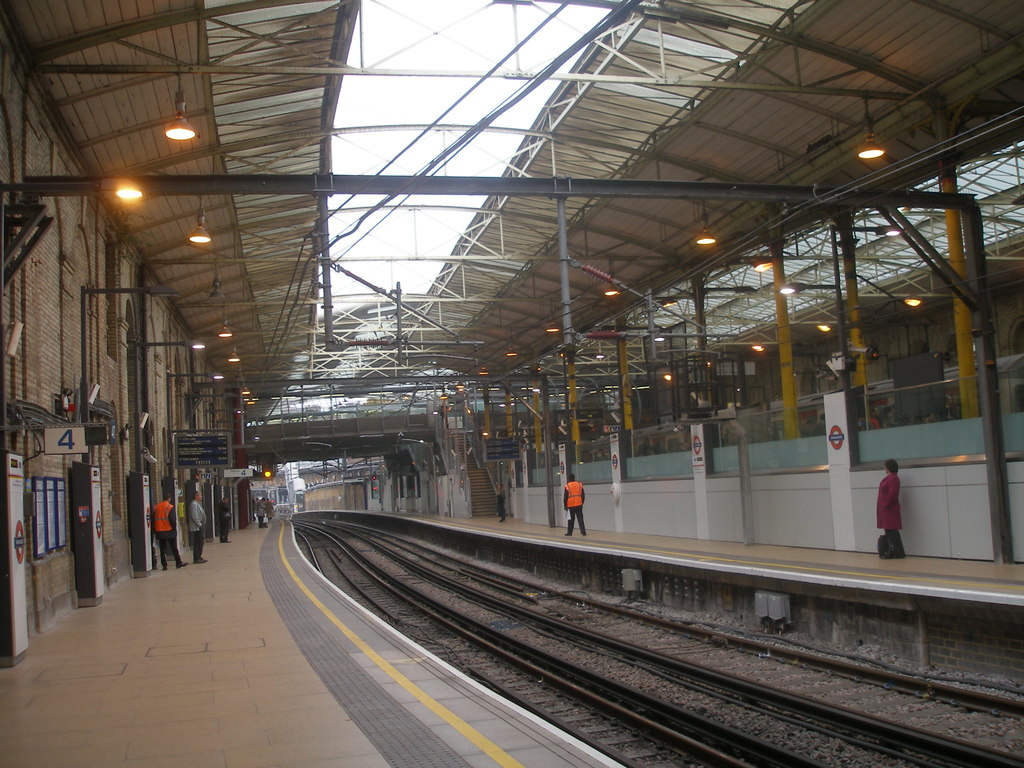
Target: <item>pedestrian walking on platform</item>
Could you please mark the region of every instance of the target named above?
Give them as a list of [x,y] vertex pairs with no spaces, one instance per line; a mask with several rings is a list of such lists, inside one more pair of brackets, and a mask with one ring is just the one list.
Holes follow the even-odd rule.
[[900,499],[900,479],[898,475],[899,468],[897,462],[891,458],[884,461],[885,475],[879,485],[876,506],[876,525],[884,531],[878,542],[878,551],[881,559],[897,559],[905,557],[900,531],[902,527]]
[[202,556],[205,539],[204,528],[206,521],[206,513],[202,505],[202,493],[197,490],[189,507],[188,519],[190,532],[192,536],[193,552],[193,562],[198,564],[208,562]]
[[568,481],[564,487],[563,500],[563,506],[567,513],[568,523],[566,536],[571,536],[574,529],[574,524],[578,522],[581,535],[586,536],[586,532],[583,514],[583,507],[585,499],[585,491],[583,485],[576,479],[574,474],[568,474]]

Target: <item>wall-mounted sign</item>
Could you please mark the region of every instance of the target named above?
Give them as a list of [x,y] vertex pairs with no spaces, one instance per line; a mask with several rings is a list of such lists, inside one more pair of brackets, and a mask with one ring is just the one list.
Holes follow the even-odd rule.
[[213,430],[180,430],[174,432],[175,460],[176,466],[180,468],[213,467],[227,467],[231,463],[230,458],[231,441],[229,432]]

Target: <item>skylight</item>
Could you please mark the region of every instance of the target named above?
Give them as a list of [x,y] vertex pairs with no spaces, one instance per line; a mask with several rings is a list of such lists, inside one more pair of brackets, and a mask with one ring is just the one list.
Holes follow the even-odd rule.
[[[421,0],[363,0],[358,34],[347,63],[367,74],[347,75],[342,84],[336,121],[339,132],[333,146],[335,174],[385,174],[502,175],[555,84],[542,85],[498,117],[493,129],[480,133],[450,157],[440,160],[481,118],[515,96],[531,75],[541,70],[605,14],[606,10],[549,3],[516,4],[471,0],[455,3],[428,3]],[[468,197],[402,197],[389,201],[367,195],[332,199],[331,256],[340,266],[388,292],[400,282],[403,294],[425,294],[484,198]],[[336,307],[347,312],[376,300],[367,287],[341,275],[333,284]],[[386,321],[378,314],[360,330],[364,336],[384,332]],[[497,66],[494,75],[481,82],[482,75]]]

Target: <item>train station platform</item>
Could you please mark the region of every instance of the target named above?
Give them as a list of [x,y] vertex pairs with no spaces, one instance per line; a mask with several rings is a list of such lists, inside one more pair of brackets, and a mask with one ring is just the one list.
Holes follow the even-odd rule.
[[703,570],[732,574],[744,574],[844,588],[932,597],[945,599],[1024,607],[1024,564],[997,565],[992,562],[908,556],[902,559],[881,560],[876,554],[766,545],[746,545],[736,542],[714,541],[630,533],[619,533],[590,529],[584,538],[577,530],[571,538],[564,537],[565,528],[525,523],[510,517],[504,523],[490,516],[467,518],[421,517],[424,522],[463,529],[472,529],[491,535],[543,542],[547,546],[593,549],[640,556],[649,561],[699,566]]
[[854,653],[865,645],[913,664],[972,673],[1007,675],[1024,680],[1024,565],[919,557],[882,560],[875,554],[690,539],[589,529],[587,536],[565,536],[565,527],[526,523],[511,517],[504,522],[489,516],[462,518],[412,515],[383,515],[366,512],[378,525],[403,533],[415,526],[414,535],[460,551],[467,556],[525,570],[587,592],[639,596],[675,609],[719,617],[748,631],[799,632]]
[[0,720],[3,724],[0,767],[153,768],[302,768],[412,766],[502,766],[573,767],[615,765],[585,746],[495,696],[358,608],[305,564],[294,547],[289,526],[276,520],[268,530],[255,527],[231,532],[231,543],[207,542],[205,563],[153,573],[115,585],[99,606],[76,609],[47,632],[32,637],[24,659],[15,667],[0,670]]

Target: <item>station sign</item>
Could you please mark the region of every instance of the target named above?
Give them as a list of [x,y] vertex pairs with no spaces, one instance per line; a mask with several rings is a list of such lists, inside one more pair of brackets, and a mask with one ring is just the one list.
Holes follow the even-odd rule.
[[486,451],[486,460],[490,461],[503,460],[514,460],[519,458],[519,448],[515,438],[493,438],[487,440],[485,445]]
[[182,430],[174,432],[175,460],[176,466],[180,468],[217,467],[227,468],[231,461],[231,437],[229,431],[209,430]]
[[255,473],[251,467],[247,467],[243,468],[225,468],[222,473],[224,478],[247,478],[254,477]]

